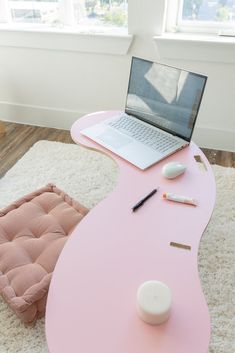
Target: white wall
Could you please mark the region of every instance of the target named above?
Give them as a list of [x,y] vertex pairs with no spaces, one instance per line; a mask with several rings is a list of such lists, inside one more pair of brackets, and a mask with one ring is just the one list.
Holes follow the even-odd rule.
[[[126,55],[115,54],[115,51],[103,49],[98,53],[84,47],[81,53],[78,46],[72,51],[76,36],[71,43],[69,35],[65,38],[44,34],[47,41],[46,48],[43,48],[42,39],[36,33],[34,44],[27,45],[27,35],[23,32],[16,38],[14,32],[0,31],[0,119],[3,120],[69,129],[72,123],[81,116],[89,112],[124,108],[131,56],[133,55],[152,60],[158,60],[209,75],[208,82],[198,118],[193,138],[200,146],[235,151],[235,56],[226,60],[226,49],[224,62],[215,60],[216,52],[221,53],[221,46],[213,48],[213,55],[204,58],[205,48],[197,45],[197,55],[191,56],[181,55],[181,50],[187,53],[187,42],[183,44],[175,42],[174,46],[171,42],[164,43],[153,40],[153,36],[161,33],[164,10],[164,0],[129,0],[130,14],[130,33],[134,34],[134,39]],[[55,46],[54,42],[63,41],[70,44],[63,51],[63,44]],[[47,49],[51,42],[52,49]],[[234,54],[235,41],[232,48]],[[40,38],[40,45],[36,44]]]

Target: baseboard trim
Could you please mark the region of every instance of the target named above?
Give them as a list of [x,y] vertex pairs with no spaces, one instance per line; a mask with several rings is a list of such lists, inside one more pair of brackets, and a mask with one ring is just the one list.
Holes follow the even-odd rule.
[[0,120],[5,120],[5,121],[31,125],[38,126],[54,128],[69,130],[74,122],[79,118],[83,116],[89,112],[74,111],[41,106],[25,105],[6,102],[0,102]]
[[[74,122],[81,117],[88,113],[88,111],[76,111],[63,109],[59,109],[51,107],[38,106],[18,104],[6,102],[0,102],[0,120],[25,124],[69,130]],[[193,140],[198,146],[206,148],[235,152],[235,131],[223,130],[197,125],[193,135]],[[94,109],[90,111],[91,112],[95,110]]]
[[219,150],[235,152],[235,131],[210,128],[211,127],[206,127],[198,125],[195,128],[192,139],[199,147],[201,147]]

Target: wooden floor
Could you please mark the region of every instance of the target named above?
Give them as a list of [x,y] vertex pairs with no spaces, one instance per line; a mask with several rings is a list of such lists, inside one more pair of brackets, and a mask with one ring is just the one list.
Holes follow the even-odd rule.
[[[2,177],[25,153],[34,143],[40,140],[60,141],[66,143],[73,143],[69,131],[62,130],[42,127],[38,127],[27,125],[11,123],[4,123],[5,133],[0,130],[0,177]],[[227,167],[235,167],[235,153],[208,149],[202,149],[211,164],[216,164]]]

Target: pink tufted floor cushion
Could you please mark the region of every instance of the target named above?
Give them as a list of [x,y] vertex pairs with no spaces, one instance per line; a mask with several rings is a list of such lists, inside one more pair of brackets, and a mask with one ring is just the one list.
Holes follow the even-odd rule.
[[4,209],[0,211],[0,293],[9,305],[24,323],[33,323],[38,318],[44,316],[48,290],[52,274],[56,263],[62,249],[68,237],[76,226],[88,212],[86,208],[59,189],[55,185],[49,184],[49,185],[34,192],[20,199]]

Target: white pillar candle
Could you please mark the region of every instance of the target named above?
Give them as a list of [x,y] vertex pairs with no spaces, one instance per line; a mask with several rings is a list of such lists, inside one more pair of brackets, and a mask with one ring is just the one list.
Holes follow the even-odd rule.
[[153,281],[148,281],[143,283],[138,289],[137,294],[137,310],[139,315],[141,319],[147,323],[154,325],[163,323],[169,318],[171,305],[171,291],[167,285],[159,281],[151,280]]

